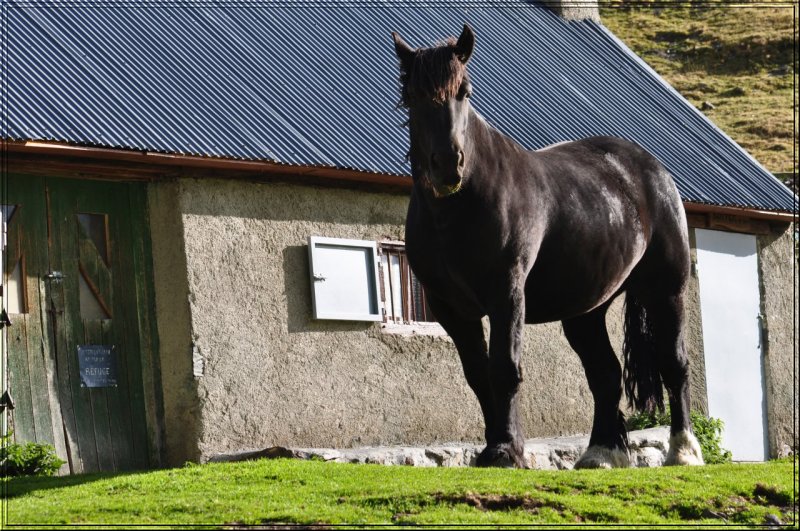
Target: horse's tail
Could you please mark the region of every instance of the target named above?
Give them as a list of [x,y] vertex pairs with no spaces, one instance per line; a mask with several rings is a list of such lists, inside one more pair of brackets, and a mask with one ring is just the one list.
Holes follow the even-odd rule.
[[654,413],[656,409],[664,412],[663,388],[662,381],[658,365],[658,360],[652,328],[652,324],[648,319],[647,311],[641,300],[629,290],[626,295],[624,331],[625,335],[623,344],[625,393],[630,406],[639,411]]

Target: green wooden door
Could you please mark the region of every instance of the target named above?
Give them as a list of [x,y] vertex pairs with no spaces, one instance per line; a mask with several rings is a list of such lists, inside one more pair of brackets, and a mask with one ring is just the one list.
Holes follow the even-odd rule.
[[[153,343],[149,322],[150,295],[147,286],[145,224],[143,188],[141,184],[33,177],[9,176],[5,204],[8,232],[4,273],[5,300],[12,323],[7,335],[8,385],[17,407],[10,414],[16,441],[35,441],[52,443],[67,464],[64,472],[110,471],[147,468],[157,464],[157,452],[154,447],[152,397],[146,398],[143,365],[152,360]],[[86,353],[92,346],[110,352],[102,367],[88,367]],[[103,373],[102,382],[89,375]]]

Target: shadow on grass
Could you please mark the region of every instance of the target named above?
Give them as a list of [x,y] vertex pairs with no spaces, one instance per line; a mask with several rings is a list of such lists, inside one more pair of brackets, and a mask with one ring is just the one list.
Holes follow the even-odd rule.
[[149,473],[154,470],[132,470],[130,471],[81,474],[65,476],[44,477],[40,476],[25,476],[5,478],[2,484],[2,499],[10,499],[24,496],[33,492],[50,490],[70,487],[118,477],[133,476]]

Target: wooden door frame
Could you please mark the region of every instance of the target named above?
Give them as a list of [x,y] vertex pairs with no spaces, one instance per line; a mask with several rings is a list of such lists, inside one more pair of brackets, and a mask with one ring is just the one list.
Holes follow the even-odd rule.
[[144,401],[150,463],[153,468],[160,467],[165,461],[165,447],[164,404],[161,374],[159,342],[155,309],[156,298],[153,265],[153,257],[148,205],[147,184],[140,182],[129,182],[129,192],[130,210],[133,216],[138,211],[140,223],[131,223],[132,240],[137,243],[133,255],[133,270],[137,272],[138,279],[136,283],[138,326],[141,342],[142,383],[144,394]]

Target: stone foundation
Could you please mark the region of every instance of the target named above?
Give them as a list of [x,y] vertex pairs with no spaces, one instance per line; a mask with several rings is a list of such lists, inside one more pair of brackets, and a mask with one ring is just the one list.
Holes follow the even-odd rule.
[[[457,467],[474,466],[477,456],[484,445],[457,443],[443,445],[366,447],[347,449],[272,447],[268,449],[217,455],[210,458],[207,462],[226,462],[268,458],[280,458],[319,459],[332,462],[430,467]],[[589,436],[551,438],[527,439],[525,445],[525,456],[532,469],[549,470],[573,469],[574,464],[587,448]],[[658,427],[649,429],[629,432],[629,440],[631,464],[637,467],[657,467],[663,464],[669,448],[669,427]]]

